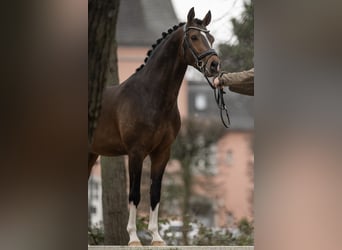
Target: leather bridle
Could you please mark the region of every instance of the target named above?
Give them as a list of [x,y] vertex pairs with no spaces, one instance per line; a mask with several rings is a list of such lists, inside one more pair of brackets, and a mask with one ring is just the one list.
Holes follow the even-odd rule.
[[[220,112],[221,121],[226,128],[229,128],[230,122],[230,120],[227,107],[224,100],[224,96],[225,92],[224,92],[223,88],[216,89],[205,74],[206,66],[207,63],[210,57],[216,55],[217,57],[217,54],[215,50],[211,48],[206,51],[199,54],[196,51],[190,42],[189,43],[188,31],[192,29],[198,30],[205,33],[209,33],[209,31],[195,26],[191,26],[187,27],[188,26],[184,25],[183,51],[183,53],[185,58],[185,54],[186,46],[190,51],[195,60],[196,63],[195,63],[194,67],[202,73],[206,79],[211,88],[213,89],[214,93],[215,100],[217,104],[217,106]],[[208,56],[210,56],[207,61],[204,62],[203,59]],[[223,113],[227,116],[225,120],[224,117]]]
[[[189,43],[188,31],[192,29],[198,30],[205,33],[209,33],[209,30],[208,30],[194,26],[191,26],[187,27],[187,25],[184,25],[184,32],[183,47],[184,55],[185,57],[185,52],[186,46],[190,51],[195,60],[195,64],[194,67],[202,73],[205,74],[206,66],[206,65],[210,57],[215,55],[217,56],[217,54],[215,50],[211,48],[206,51],[199,54],[196,51],[190,42]],[[208,56],[210,56],[204,63],[203,59]]]

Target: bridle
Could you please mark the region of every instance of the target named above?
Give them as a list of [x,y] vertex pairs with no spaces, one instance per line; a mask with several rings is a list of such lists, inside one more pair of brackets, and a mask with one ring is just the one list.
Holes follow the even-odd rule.
[[[205,33],[209,33],[209,30],[203,29],[195,26],[191,26],[187,27],[187,25],[184,25],[183,51],[184,58],[185,56],[185,52],[186,46],[190,51],[195,60],[196,63],[195,63],[194,67],[201,72],[206,79],[210,87],[213,89],[214,93],[215,100],[220,111],[220,114],[221,120],[223,124],[226,128],[229,128],[230,122],[230,120],[228,110],[226,105],[225,104],[224,97],[223,95],[227,92],[224,92],[223,88],[216,89],[205,74],[206,69],[206,65],[210,57],[216,55],[217,57],[217,54],[215,50],[211,48],[206,51],[199,54],[198,54],[189,41],[188,35],[187,35],[189,30],[193,29],[198,30]],[[225,121],[223,117],[223,112],[227,113],[226,114],[227,120],[227,124]],[[203,61],[203,59],[208,56],[210,56],[206,62]]]
[[[217,54],[215,50],[211,48],[206,51],[199,54],[196,51],[192,45],[189,41],[188,32],[189,30],[194,29],[200,31],[200,32],[209,33],[209,30],[203,29],[199,27],[193,26],[186,27],[188,26],[184,24],[184,35],[185,33],[183,40],[183,51],[185,52],[186,46],[190,51],[195,60],[195,64],[194,67],[202,73],[204,74],[206,69],[206,65],[210,57],[216,55],[217,57]],[[207,61],[204,62],[203,59],[208,56],[210,56]],[[184,54],[185,57],[185,53]]]

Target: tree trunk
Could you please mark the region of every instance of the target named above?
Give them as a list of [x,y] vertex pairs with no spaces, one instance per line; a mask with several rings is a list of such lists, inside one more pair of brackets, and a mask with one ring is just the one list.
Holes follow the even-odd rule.
[[[119,84],[117,62],[117,44],[115,39],[117,18],[119,9],[119,0],[89,0],[88,5],[88,101],[88,140],[91,141],[94,129],[96,128],[96,122],[101,110],[102,93],[105,85],[110,84]],[[101,157],[102,195],[104,230],[104,243],[112,245],[126,245],[128,241],[128,235],[126,231],[126,227],[128,219],[128,215],[126,181],[126,175],[123,157],[113,158],[105,157]]]
[[187,156],[182,162],[183,177],[184,187],[184,194],[183,201],[182,218],[183,224],[182,231],[183,245],[188,245],[188,239],[187,234],[188,236],[189,229],[190,217],[189,219],[190,213],[190,200],[191,196],[192,180],[192,173],[190,163],[191,161]]
[[108,69],[109,61],[112,49],[111,46],[115,40],[117,17],[119,5],[119,0],[89,0],[88,3],[88,140],[91,141],[92,137],[101,108],[102,93],[105,85]]
[[129,238],[126,230],[128,219],[127,193],[126,186],[126,179],[125,166],[123,157],[101,157],[102,192],[103,211],[104,231],[104,245],[127,245]]

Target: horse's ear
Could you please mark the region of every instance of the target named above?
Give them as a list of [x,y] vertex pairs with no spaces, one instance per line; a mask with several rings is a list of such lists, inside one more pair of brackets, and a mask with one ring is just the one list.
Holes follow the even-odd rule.
[[211,11],[209,10],[205,17],[204,17],[202,21],[203,21],[203,25],[206,26],[211,22]]
[[187,22],[189,23],[194,19],[195,15],[194,7],[192,7],[189,11],[187,17]]

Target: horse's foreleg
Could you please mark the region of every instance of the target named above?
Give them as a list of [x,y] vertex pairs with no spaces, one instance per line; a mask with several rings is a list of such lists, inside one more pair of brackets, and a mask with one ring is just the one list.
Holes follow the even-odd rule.
[[152,235],[152,245],[156,246],[161,245],[166,245],[165,243],[159,234],[158,229],[158,213],[160,200],[161,192],[162,179],[165,168],[170,156],[170,147],[162,152],[154,152],[150,155],[151,157],[151,176],[150,199],[151,204],[150,211],[150,215],[148,229]]
[[130,208],[127,229],[130,239],[128,245],[131,246],[141,246],[141,243],[137,235],[136,228],[136,218],[137,208],[140,201],[140,187],[142,167],[143,157],[141,157],[136,154],[129,154],[129,177],[130,181],[129,202]]

